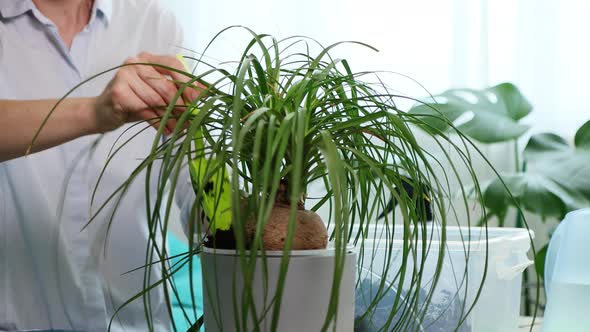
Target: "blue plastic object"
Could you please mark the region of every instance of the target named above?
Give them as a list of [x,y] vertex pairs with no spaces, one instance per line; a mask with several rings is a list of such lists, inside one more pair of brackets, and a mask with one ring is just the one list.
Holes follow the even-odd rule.
[[[174,322],[178,331],[187,331],[191,324],[186,320],[185,312],[193,324],[203,313],[202,294],[202,280],[200,260],[198,256],[193,256],[193,266],[192,275],[190,273],[188,263],[173,275],[173,279],[176,289],[179,295],[179,300],[171,293],[171,297],[173,316]],[[169,255],[172,257],[186,253],[189,250],[188,245],[181,241],[173,235],[169,233],[168,238]],[[190,279],[192,277],[193,281],[193,289],[196,307],[193,307],[193,302],[191,298],[190,285]],[[181,260],[183,256],[170,259],[170,265],[172,266]],[[193,309],[196,310],[196,318]]]

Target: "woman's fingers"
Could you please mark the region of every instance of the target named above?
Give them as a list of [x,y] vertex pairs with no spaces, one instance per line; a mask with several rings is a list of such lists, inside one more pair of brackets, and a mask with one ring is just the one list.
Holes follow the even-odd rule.
[[[142,66],[137,66],[136,70],[139,78],[152,88],[166,103],[168,106],[176,96],[178,89],[173,82],[156,70],[152,66],[148,66],[140,65]],[[177,100],[176,103],[178,105],[182,105],[182,101]]]
[[161,95],[149,85],[145,82],[135,73],[129,73],[128,83],[133,93],[147,105],[156,110],[160,110],[168,104],[168,102],[164,100]]
[[175,118],[181,114],[185,109],[182,98],[177,98],[176,95],[178,91],[176,87],[172,82],[150,66],[144,65],[138,65],[133,68],[133,75],[130,75],[130,82],[134,91],[146,104],[151,106],[155,113],[162,119],[165,115],[168,106],[176,97],[175,103],[179,107],[175,107],[167,120],[165,133],[170,134],[174,129],[177,122]]
[[183,65],[177,58],[170,56],[160,56],[142,52],[139,56],[127,59],[124,66],[116,74],[102,94],[97,98],[96,111],[101,122],[99,126],[102,131],[110,131],[125,122],[142,120],[147,121],[155,128],[159,128],[161,120],[165,115],[169,105],[174,101],[175,105],[164,127],[164,134],[171,134],[179,122],[177,118],[186,111],[186,103],[193,102],[200,95],[202,88],[196,83],[183,89],[183,98],[176,98],[179,88],[178,82],[190,82],[190,77],[175,71],[184,71]]
[[[157,91],[138,76],[136,72],[128,73],[128,83],[134,95],[141,100],[146,107],[141,109],[135,108],[130,111],[134,112],[144,111],[147,107],[151,111],[144,116],[144,120],[148,120],[157,130],[159,127],[160,121],[164,116],[166,112],[166,105],[169,103],[163,99]],[[165,133],[167,134],[173,130],[174,125],[167,121]],[[154,120],[154,116],[158,118],[158,121]],[[147,118],[148,115],[151,118]]]
[[[192,78],[189,76],[168,68],[172,68],[184,72],[188,70],[176,57],[168,56],[161,56],[148,53],[141,53],[139,57],[149,63],[159,64],[160,65],[151,67],[162,75],[169,76],[174,82],[186,83],[192,81]],[[198,98],[202,95],[206,88],[203,84],[194,81],[184,89],[183,94],[185,101],[189,103]]]
[[[128,114],[128,122],[143,121],[147,122],[156,129],[158,129],[160,125],[160,120],[162,116],[152,107],[149,107],[142,99],[138,97],[136,93],[129,87],[129,92],[126,96],[126,101],[124,105],[125,109],[126,110],[122,110]],[[168,131],[167,127],[165,131]]]
[[161,96],[165,102],[160,109],[162,113],[160,114],[163,116],[168,106],[174,101],[176,106],[172,110],[172,116],[180,116],[186,109],[182,96],[176,97],[178,90],[174,84],[166,77],[162,75],[150,66],[139,66],[142,68],[138,68],[138,74],[142,80]]

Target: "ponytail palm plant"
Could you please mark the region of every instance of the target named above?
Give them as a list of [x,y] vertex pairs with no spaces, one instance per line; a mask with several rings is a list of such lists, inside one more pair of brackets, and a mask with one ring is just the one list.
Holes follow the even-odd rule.
[[[312,39],[301,37],[281,39],[240,28],[250,35],[239,59],[221,65],[209,63],[206,56],[191,58],[197,65],[192,72],[165,67],[185,75],[189,82],[177,82],[180,90],[167,108],[161,123],[176,115],[178,124],[172,134],[163,138],[164,127],[159,128],[150,153],[111,197],[113,201],[133,182],[145,174],[146,188],[150,188],[151,175],[157,172],[157,193],[146,192],[147,208],[151,241],[146,251],[146,266],[157,263],[162,271],[162,279],[155,282],[146,268],[144,290],[126,303],[142,298],[146,303],[146,320],[151,320],[149,290],[162,286],[168,300],[179,295],[170,277],[187,263],[192,271],[192,256],[199,254],[203,246],[234,249],[242,268],[239,278],[244,281],[242,301],[235,301],[243,314],[235,316],[236,326],[244,326],[246,320],[269,316],[276,328],[282,297],[292,250],[325,248],[328,239],[334,251],[334,273],[330,303],[324,330],[334,321],[345,256],[352,244],[362,253],[367,243],[381,241],[387,245],[384,267],[373,271],[383,279],[366,312],[357,313],[365,318],[390,289],[398,289],[393,306],[381,331],[420,330],[419,323],[424,317],[442,269],[446,227],[462,209],[469,219],[470,211],[465,192],[459,192],[462,204],[457,207],[451,203],[451,181],[462,183],[462,174],[467,174],[466,182],[477,182],[466,147],[472,143],[459,133],[461,147],[434,126],[426,136],[443,153],[436,157],[416,135],[418,125],[427,126],[426,116],[406,113],[397,107],[397,101],[410,98],[395,93],[373,72],[355,72],[346,60],[331,57],[340,43],[324,47]],[[179,181],[186,181],[188,166],[195,194],[190,215],[197,222],[189,224],[189,250],[174,266],[168,263],[165,236],[168,231],[175,189]],[[254,308],[251,284],[257,267],[264,264],[268,250],[282,250],[281,271],[277,284],[265,285],[276,290],[273,308]],[[184,89],[205,85],[204,98],[186,102],[186,110],[178,116],[174,111]],[[430,215],[442,234],[434,249],[428,240],[424,200],[434,209]],[[390,271],[393,234],[402,234],[402,263],[398,270]],[[434,254],[435,274],[423,280],[426,258]],[[464,309],[455,329],[463,322],[473,303],[464,303]],[[322,223],[316,211],[321,209],[329,212]],[[194,324],[193,313],[187,308],[184,316]],[[371,46],[358,42],[344,42],[373,50]],[[359,260],[359,265],[369,269],[373,263]],[[205,55],[218,39],[218,34],[205,49]],[[392,205],[397,206],[395,213],[385,213]]]

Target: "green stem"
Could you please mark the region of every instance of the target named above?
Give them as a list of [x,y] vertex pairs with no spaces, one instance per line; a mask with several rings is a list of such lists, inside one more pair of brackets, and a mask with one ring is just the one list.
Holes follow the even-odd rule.
[[[523,276],[522,285],[524,292],[523,296],[524,298],[524,316],[531,316],[531,306],[532,302],[531,295],[528,288],[529,280],[529,275],[527,270],[525,270]],[[514,141],[514,148],[515,168],[516,172],[525,172],[526,167],[524,162],[521,168],[519,154],[518,140],[516,138]],[[519,228],[523,228],[524,224],[522,211],[518,208],[516,218],[515,227]]]
[[521,167],[520,166],[519,150],[518,141],[516,138],[514,141],[514,152],[515,168],[516,172],[519,172]]
[[[524,292],[524,316],[531,316],[531,306],[533,302],[531,297],[532,297],[529,291],[528,284],[529,286],[529,275],[528,269],[524,271],[522,285]],[[523,219],[522,212],[518,209],[516,219],[516,228],[523,228]]]

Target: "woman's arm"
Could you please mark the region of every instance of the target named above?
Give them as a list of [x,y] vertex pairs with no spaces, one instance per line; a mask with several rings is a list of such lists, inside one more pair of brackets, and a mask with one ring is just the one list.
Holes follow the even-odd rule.
[[[187,77],[172,71],[145,65],[130,65],[121,68],[100,95],[94,98],[77,98],[65,99],[60,103],[43,128],[29,152],[37,152],[89,134],[102,133],[114,130],[126,122],[145,120],[157,128],[159,124],[158,118],[163,116],[165,107],[171,102],[178,90],[170,77],[177,81],[188,81]],[[0,162],[25,155],[34,137],[47,115],[59,100],[0,100]],[[171,56],[160,56],[143,53],[138,56],[127,60],[125,64],[144,63],[161,64],[181,70],[184,69],[179,60]],[[189,100],[197,98],[199,93],[193,89],[185,89],[183,96]],[[169,134],[176,124],[176,119],[171,119],[166,123],[165,134]],[[179,99],[177,112],[183,112],[183,102]]]
[[[40,127],[44,119],[57,102],[57,100],[0,100],[0,162],[19,157],[25,154],[35,134]],[[95,110],[96,98],[74,98],[64,100],[49,119],[36,141],[30,152],[37,152],[89,134],[99,133]]]

